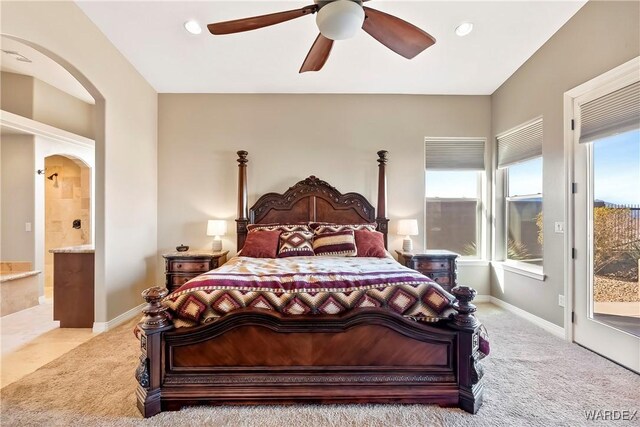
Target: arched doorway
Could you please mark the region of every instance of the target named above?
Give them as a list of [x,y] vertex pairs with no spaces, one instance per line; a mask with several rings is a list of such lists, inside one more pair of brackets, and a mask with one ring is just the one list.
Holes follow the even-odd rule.
[[[95,207],[96,199],[100,207],[105,194],[101,186],[95,191],[96,181],[100,182],[104,174],[104,164],[96,160],[96,149],[104,151],[104,99],[93,85],[73,66],[45,48],[21,39],[2,34],[3,47],[8,39],[18,44],[14,50],[25,53],[37,71],[39,56],[24,47],[29,47],[43,55],[57,70],[46,79],[35,71],[32,75],[18,68],[2,70],[19,76],[24,81],[31,77],[78,98],[78,91],[68,85],[57,86],[52,76],[68,75],[68,82],[75,79],[95,101],[91,115],[84,118],[93,122],[93,132],[89,134],[66,127],[72,112],[68,109],[61,110],[54,102],[46,105],[49,118],[56,117],[56,123],[16,110],[2,116],[3,143],[7,133],[17,142],[24,143],[29,159],[19,171],[28,183],[19,194],[30,213],[16,219],[15,229],[22,233],[32,255],[32,270],[39,270],[41,304],[12,314],[12,319],[3,318],[2,336],[3,348],[1,365],[12,367],[1,371],[0,387],[10,383],[35,370],[94,336],[91,329],[61,330],[55,324],[52,313],[51,294],[52,264],[48,248],[96,242],[96,229],[103,229],[104,218]],[[104,292],[100,288],[96,293],[96,300],[104,301]],[[17,93],[15,99],[22,100],[34,98]],[[2,249],[16,245],[3,241]],[[60,206],[52,208],[51,201],[57,202]],[[75,220],[79,220],[79,228],[74,228]],[[4,203],[11,198],[2,197]],[[95,305],[103,308],[104,302]],[[45,93],[56,92],[50,88]],[[5,181],[13,182],[14,176]],[[3,98],[3,109],[7,98]],[[100,246],[104,242],[98,237]]]
[[45,166],[41,174],[44,181],[44,273],[44,296],[48,299],[53,298],[53,255],[49,250],[64,247],[93,244],[92,231],[92,188],[91,167],[80,159],[65,155],[56,154],[45,157],[44,162]]

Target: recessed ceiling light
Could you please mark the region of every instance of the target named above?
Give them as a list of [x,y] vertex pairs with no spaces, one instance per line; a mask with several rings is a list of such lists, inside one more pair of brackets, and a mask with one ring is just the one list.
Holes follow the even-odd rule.
[[462,37],[468,35],[473,29],[473,23],[469,22],[462,22],[457,28],[456,26],[455,32],[458,36]]
[[184,23],[184,26],[187,31],[192,34],[197,35],[201,33],[202,29],[200,25],[197,21],[193,20],[189,20]]

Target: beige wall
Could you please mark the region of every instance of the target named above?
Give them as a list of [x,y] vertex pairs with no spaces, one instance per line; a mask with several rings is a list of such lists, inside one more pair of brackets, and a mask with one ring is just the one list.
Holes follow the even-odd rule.
[[[261,194],[271,191],[282,192],[297,181],[313,174],[336,186],[342,192],[355,191],[363,194],[375,204],[377,191],[377,149],[389,150],[388,179],[388,215],[391,219],[389,239],[391,251],[402,246],[401,237],[396,235],[396,220],[402,218],[420,218],[420,235],[413,239],[418,250],[422,247],[424,207],[424,137],[430,136],[490,137],[490,98],[485,96],[319,95],[222,95],[160,94],[159,99],[159,150],[158,247],[160,252],[171,250],[181,242],[196,248],[208,248],[212,239],[206,236],[206,220],[212,218],[227,219],[230,233],[222,239],[225,248],[235,251],[235,223],[237,199],[237,150],[246,149],[249,153],[248,183],[249,203],[253,204]],[[488,268],[484,268],[483,274],[466,275],[481,294],[488,294]]]
[[[34,155],[34,137],[27,135],[2,135],[0,143],[0,172],[1,227],[0,260],[5,261],[27,261],[33,264],[35,260],[34,219],[34,198],[36,173]],[[30,223],[33,228],[30,232],[25,231],[25,223]]]
[[28,76],[2,71],[0,75],[2,87],[1,105],[2,109],[91,139],[94,139],[94,106],[62,91],[38,79]]
[[33,77],[2,71],[0,74],[0,105],[1,109],[7,111],[26,117],[31,118],[33,114],[33,93],[34,89],[33,84]]
[[1,2],[1,33],[25,42],[56,60],[84,85],[96,101],[95,139],[96,143],[96,322],[106,322],[141,303],[140,291],[155,283],[157,256],[157,93],[75,4],[68,2]]
[[34,120],[92,139],[94,138],[94,105],[90,104],[72,96],[48,84],[37,79],[34,79],[34,94],[33,117]]
[[[544,272],[547,276],[546,282],[542,282],[505,271],[503,280],[499,280],[499,274],[493,274],[491,291],[492,295],[558,325],[563,325],[563,309],[558,306],[558,295],[564,293],[563,260],[564,254],[563,235],[554,233],[553,223],[564,219],[564,170],[563,149],[564,127],[569,125],[563,119],[563,94],[568,90],[640,55],[640,3],[636,1],[624,2],[598,2],[590,1],[492,95],[492,131],[494,136],[542,114],[544,122],[543,162],[544,224]],[[496,209],[496,215],[500,217],[501,209]],[[497,241],[504,239],[504,235],[499,235]],[[498,220],[498,231],[502,222]]]
[[[49,253],[50,249],[90,243],[91,235],[90,212],[90,169],[80,161],[57,155],[45,157],[46,177],[40,177],[44,179],[45,193],[45,269],[44,273],[45,287],[51,287],[53,283],[53,254]],[[74,229],[72,225],[75,219],[81,219],[81,229]],[[46,178],[55,173],[59,174],[51,180]]]

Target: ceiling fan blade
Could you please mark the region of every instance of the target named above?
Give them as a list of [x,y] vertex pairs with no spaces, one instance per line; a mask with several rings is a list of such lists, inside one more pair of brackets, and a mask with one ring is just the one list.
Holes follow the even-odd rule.
[[314,4],[298,9],[253,17],[229,21],[208,24],[207,27],[212,34],[219,35],[229,34],[253,30],[277,24],[284,22],[317,12],[318,6]]
[[322,69],[328,58],[332,48],[334,41],[325,37],[321,34],[319,34],[306,57],[299,72],[300,73],[311,71],[318,71]]
[[429,34],[417,27],[399,18],[368,7],[364,7],[366,17],[362,28],[370,35],[384,45],[393,51],[406,58],[411,59],[435,43],[435,39]]

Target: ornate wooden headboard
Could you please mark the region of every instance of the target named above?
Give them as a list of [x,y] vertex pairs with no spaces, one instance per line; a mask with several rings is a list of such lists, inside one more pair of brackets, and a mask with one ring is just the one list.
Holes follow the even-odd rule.
[[311,176],[295,184],[282,194],[276,193],[270,193],[263,195],[249,210],[248,203],[246,170],[248,161],[247,157],[248,151],[238,151],[239,174],[238,187],[237,248],[238,252],[243,246],[246,238],[248,224],[273,223],[291,223],[311,221],[328,222],[343,224],[352,224],[377,222],[377,230],[383,233],[386,248],[387,242],[388,220],[386,216],[386,175],[387,151],[382,150],[377,152],[379,167],[378,194],[378,205],[377,215],[371,203],[361,194],[352,192],[343,194],[326,182],[315,177]]

